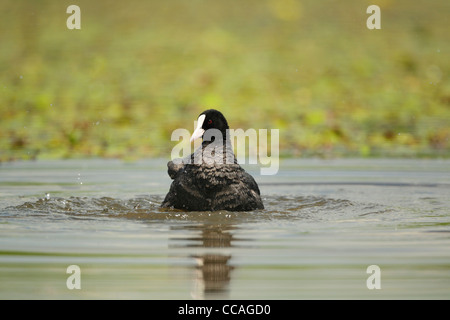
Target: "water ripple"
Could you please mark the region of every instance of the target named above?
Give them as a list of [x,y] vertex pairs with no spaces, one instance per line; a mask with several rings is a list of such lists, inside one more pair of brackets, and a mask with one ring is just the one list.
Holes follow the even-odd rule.
[[86,197],[46,197],[33,201],[28,201],[22,204],[6,208],[10,215],[21,216],[25,215],[32,216],[53,215],[60,214],[70,217],[83,218],[121,218],[151,220],[175,220],[198,221],[204,219],[233,219],[237,218],[248,221],[257,220],[289,219],[293,220],[300,219],[329,220],[338,217],[352,218],[371,214],[389,212],[389,209],[383,208],[379,205],[355,203],[345,199],[334,199],[316,196],[269,196],[264,198],[265,209],[248,212],[211,211],[197,212],[188,212],[175,209],[159,208],[164,196],[158,195],[146,195],[128,199],[123,199],[107,197],[94,198]]

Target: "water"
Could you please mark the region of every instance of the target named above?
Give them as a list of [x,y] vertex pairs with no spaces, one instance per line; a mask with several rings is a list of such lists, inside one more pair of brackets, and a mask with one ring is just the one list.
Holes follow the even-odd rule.
[[[421,298],[450,299],[450,160],[379,160],[284,160],[277,176],[260,176],[258,168],[247,167],[259,183],[266,209],[252,212],[186,212],[158,208],[171,182],[166,172],[166,160],[152,160],[129,163],[113,160],[83,160],[4,163],[0,165],[0,299],[7,299],[229,299],[412,299]],[[79,265],[81,289],[69,290],[66,282],[71,274],[66,271],[70,265]],[[366,271],[371,264],[380,267],[379,277],[369,283],[379,283],[382,289],[368,289],[367,280],[372,274]]]

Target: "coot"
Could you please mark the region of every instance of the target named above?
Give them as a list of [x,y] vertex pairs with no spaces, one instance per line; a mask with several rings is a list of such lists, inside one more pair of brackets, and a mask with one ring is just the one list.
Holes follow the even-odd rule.
[[203,138],[202,145],[189,156],[182,159],[176,159],[168,162],[168,174],[173,180],[170,189],[163,202],[161,207],[182,209],[192,211],[214,211],[219,210],[242,211],[265,209],[260,196],[260,191],[255,179],[239,165],[233,152],[228,131],[229,127],[226,119],[219,110],[209,109],[199,114],[196,130],[192,133],[191,142],[198,138]]

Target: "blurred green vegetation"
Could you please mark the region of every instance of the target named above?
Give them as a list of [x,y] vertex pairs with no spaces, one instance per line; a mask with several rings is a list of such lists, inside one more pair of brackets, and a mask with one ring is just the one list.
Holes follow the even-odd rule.
[[[69,1],[1,0],[0,8],[0,161],[19,159],[85,157],[118,157],[128,159],[157,156],[168,157],[175,143],[170,140],[172,131],[177,128],[193,129],[193,122],[204,108],[217,108],[223,112],[233,128],[280,129],[280,153],[284,156],[448,156],[450,152],[450,66],[449,1],[435,0],[425,1],[389,0],[357,1],[236,0],[98,1]],[[68,30],[66,9],[71,3],[81,7],[81,30]],[[381,7],[381,30],[368,30],[366,9],[372,3]]]

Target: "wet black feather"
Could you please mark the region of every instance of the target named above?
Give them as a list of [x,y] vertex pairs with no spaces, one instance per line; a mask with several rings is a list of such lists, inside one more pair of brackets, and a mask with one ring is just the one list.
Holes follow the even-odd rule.
[[[216,110],[208,110],[201,114],[206,114],[206,119],[213,118],[213,124],[220,123],[218,128],[223,134],[223,140],[203,141],[202,146],[186,159],[178,159],[168,162],[168,174],[174,180],[161,206],[194,211],[214,211],[218,210],[241,211],[247,211],[265,208],[261,199],[259,188],[254,178],[239,165],[233,153],[227,130],[229,126],[222,114]],[[197,161],[200,154],[202,156],[201,161]]]

